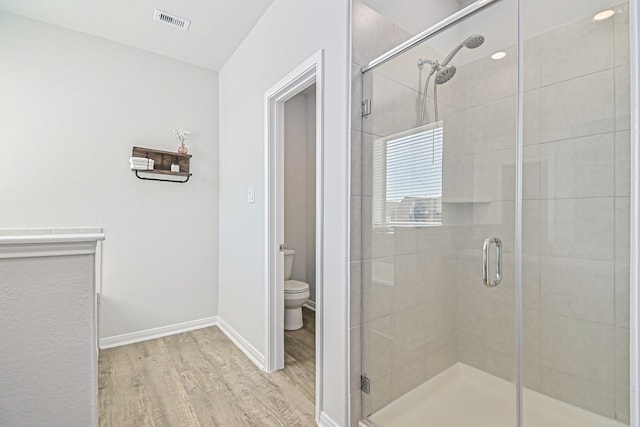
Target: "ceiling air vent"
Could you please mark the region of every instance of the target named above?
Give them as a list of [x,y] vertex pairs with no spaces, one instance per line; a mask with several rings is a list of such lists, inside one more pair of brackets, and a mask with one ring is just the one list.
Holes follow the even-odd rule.
[[188,31],[191,21],[178,17],[156,9],[154,13],[154,20],[167,24],[185,31]]

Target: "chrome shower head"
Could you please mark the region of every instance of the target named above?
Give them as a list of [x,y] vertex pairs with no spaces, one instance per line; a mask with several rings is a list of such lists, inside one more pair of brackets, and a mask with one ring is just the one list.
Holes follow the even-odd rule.
[[464,47],[470,49],[474,49],[480,46],[484,43],[485,39],[483,35],[477,34],[473,34],[466,39],[449,53],[441,63],[442,66],[446,66],[460,50]]
[[435,84],[439,85],[443,84],[447,82],[453,78],[457,71],[456,67],[452,65],[453,66],[446,66],[439,69],[436,74],[435,80]]
[[479,34],[475,34],[470,36],[463,42],[464,47],[468,48],[469,49],[474,49],[480,46],[484,43],[485,39],[485,37]]

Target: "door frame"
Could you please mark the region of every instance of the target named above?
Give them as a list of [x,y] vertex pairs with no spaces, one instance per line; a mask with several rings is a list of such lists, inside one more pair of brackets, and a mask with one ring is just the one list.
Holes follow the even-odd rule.
[[266,345],[265,371],[272,372],[284,368],[284,256],[280,248],[284,241],[284,134],[285,102],[316,83],[316,101],[315,110],[316,126],[315,163],[316,167],[315,182],[316,195],[315,246],[315,364],[315,385],[316,391],[315,414],[317,422],[322,406],[323,295],[324,200],[323,171],[323,112],[324,98],[323,75],[323,51],[320,50],[301,64],[268,90],[265,95],[265,160],[265,198],[265,224],[267,232],[265,245],[267,281]]

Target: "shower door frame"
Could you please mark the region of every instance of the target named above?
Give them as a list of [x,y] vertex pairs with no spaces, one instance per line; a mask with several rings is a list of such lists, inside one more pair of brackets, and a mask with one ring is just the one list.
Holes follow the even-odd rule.
[[[630,77],[630,169],[631,174],[630,203],[630,325],[629,357],[630,361],[630,427],[640,427],[640,260],[640,0],[628,0],[629,11]],[[524,72],[523,37],[523,0],[517,0],[517,84],[516,97],[517,108],[516,117],[517,123],[516,160],[515,227],[515,277],[516,341],[516,401],[517,427],[523,427],[522,410],[522,337],[523,333],[522,314],[522,209],[524,126],[523,106],[524,98],[523,76]],[[448,28],[482,10],[499,0],[478,0],[375,59],[361,69],[361,75],[381,65]],[[372,426],[366,417],[361,422],[361,426]]]

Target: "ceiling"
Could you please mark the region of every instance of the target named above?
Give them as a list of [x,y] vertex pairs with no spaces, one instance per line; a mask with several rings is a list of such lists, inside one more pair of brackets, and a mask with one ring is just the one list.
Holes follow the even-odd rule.
[[[187,1],[169,0],[0,0],[0,11],[41,21],[144,50],[217,71],[222,67],[274,0],[191,0]],[[191,26],[187,32],[153,20],[155,8],[191,21]]]

